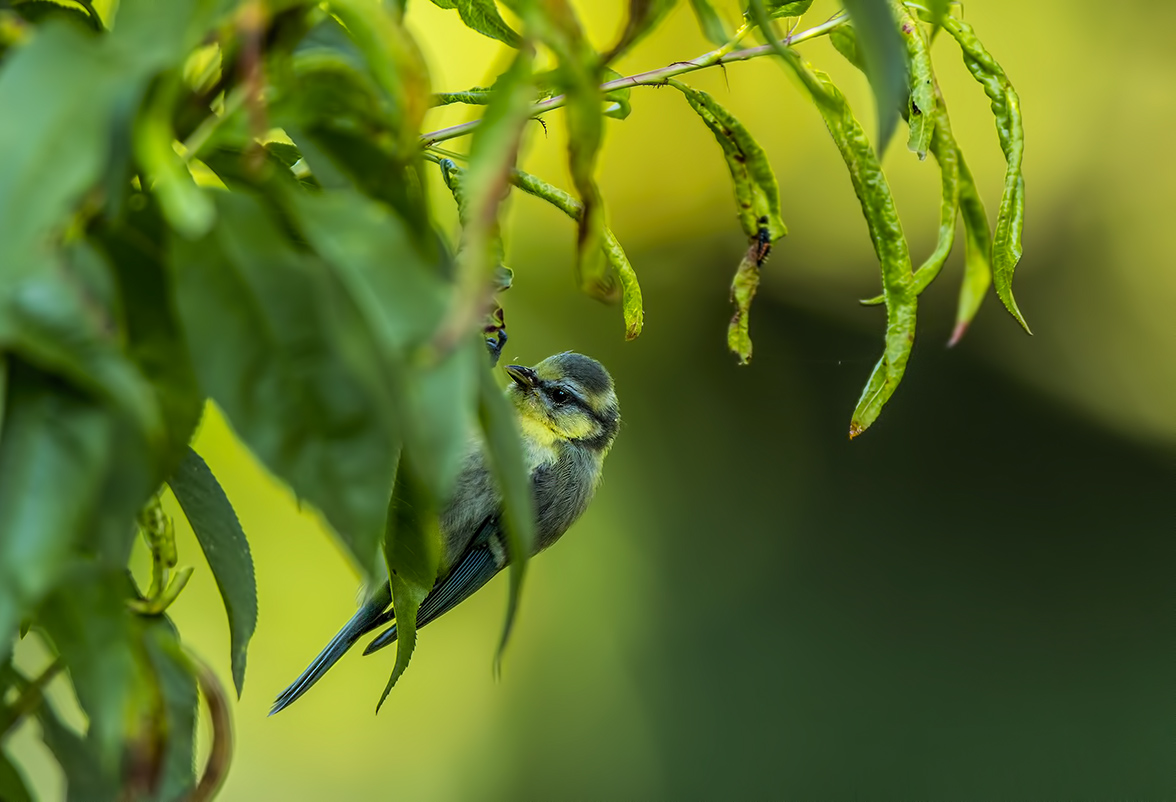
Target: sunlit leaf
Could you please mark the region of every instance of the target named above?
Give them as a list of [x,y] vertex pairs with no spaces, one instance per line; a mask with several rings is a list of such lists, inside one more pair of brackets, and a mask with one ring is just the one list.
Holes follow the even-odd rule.
[[257,618],[257,595],[252,558],[247,540],[231,504],[216,478],[200,456],[189,448],[184,459],[168,482],[193,530],[211,569],[221,595],[229,622],[233,679],[239,697],[243,687],[248,645],[256,626]]
[[930,148],[933,134],[939,116],[936,112],[938,91],[931,58],[929,43],[914,14],[903,3],[895,3],[894,7],[899,23],[899,30],[907,52],[909,86],[904,114],[909,126],[908,148],[923,159]]
[[928,0],[927,5],[929,13],[929,19],[933,26],[937,28],[944,26],[949,12],[952,0]]
[[456,256],[456,279],[448,313],[436,340],[440,347],[447,348],[475,329],[493,301],[492,277],[502,258],[498,209],[509,187],[509,175],[515,164],[523,128],[530,115],[535,92],[532,82],[532,50],[528,47],[520,50],[510,68],[496,81],[494,98],[488,106],[471,144],[469,166],[462,174],[459,207],[463,213],[461,245]]
[[992,252],[993,284],[1002,303],[1027,332],[1031,333],[1013,296],[1012,289],[1013,274],[1022,252],[1021,238],[1024,221],[1025,188],[1022,167],[1024,140],[1019,97],[1002,68],[981,44],[970,25],[950,17],[944,21],[944,27],[958,42],[963,52],[965,64],[973,76],[983,87],[990,100],[1000,142],[1007,164],[1003,192],[993,233]]
[[445,9],[456,9],[464,24],[472,30],[516,48],[521,47],[522,39],[501,17],[494,0],[431,0],[437,7]]
[[779,18],[800,16],[807,12],[812,4],[813,0],[764,0],[764,6],[770,17],[774,19]]
[[873,423],[900,383],[914,342],[917,302],[909,252],[892,194],[875,152],[870,146],[867,136],[840,92],[827,75],[814,69],[791,50],[782,47],[780,51],[785,63],[797,74],[821,115],[847,167],[869,229],[874,248],[880,263],[887,316],[886,346],[883,356],[875,368],[853,414],[850,429],[851,438],[860,434]]
[[55,387],[48,378],[15,360],[9,360],[4,434],[0,439],[0,555],[0,654],[6,654],[22,617],[38,605],[60,577],[71,546],[91,524],[107,469],[114,431],[106,415],[95,404]]
[[508,608],[498,651],[500,660],[507,644],[517,610],[527,561],[534,549],[536,515],[532,485],[518,428],[516,413],[488,369],[482,369],[479,390],[479,415],[488,465],[503,496],[503,528],[510,557],[510,582]]
[[[634,271],[615,236],[606,227],[603,246],[606,257],[619,278],[624,297],[623,306],[627,340],[640,334],[644,320],[641,291]],[[511,176],[511,182],[520,189],[553,205],[574,220],[580,220],[583,206],[573,196],[533,175],[516,169]]]
[[416,643],[416,619],[421,604],[433,588],[441,563],[442,549],[436,498],[416,474],[412,463],[402,456],[398,469],[385,524],[384,549],[396,618],[397,654],[393,671],[377,704],[377,712],[409,663]]
[[774,241],[787,234],[786,226],[781,218],[779,188],[765,151],[738,120],[708,94],[671,79],[668,83],[681,91],[692,108],[712,132],[722,149],[733,181],[741,227],[749,238],[758,236],[761,226],[766,226],[770,240]]
[[223,409],[237,432],[268,467],[288,482],[296,494],[319,507],[364,571],[374,571],[398,442],[385,364],[373,333],[338,278],[312,255],[297,249],[259,202],[244,193],[215,193],[220,223],[209,236],[195,242],[175,241],[177,305],[201,384]]

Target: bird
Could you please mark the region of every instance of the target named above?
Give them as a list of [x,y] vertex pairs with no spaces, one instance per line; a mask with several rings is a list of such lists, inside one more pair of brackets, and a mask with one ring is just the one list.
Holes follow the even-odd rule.
[[[612,446],[620,426],[620,411],[612,377],[598,361],[572,351],[552,355],[532,367],[509,365],[504,368],[511,381],[505,391],[515,411],[531,483],[536,519],[536,534],[531,556],[553,545],[586,510],[601,479],[603,463]],[[482,442],[475,436],[470,442],[451,496],[440,512],[440,527],[443,546],[442,566],[439,577],[418,610],[417,627],[423,627],[467,599],[510,563],[502,526],[502,496],[490,473]],[[275,715],[301,697],[363,636],[388,624],[364,649],[365,656],[394,642],[397,636],[390,585],[384,581],[303,672],[274,702],[269,715]]]

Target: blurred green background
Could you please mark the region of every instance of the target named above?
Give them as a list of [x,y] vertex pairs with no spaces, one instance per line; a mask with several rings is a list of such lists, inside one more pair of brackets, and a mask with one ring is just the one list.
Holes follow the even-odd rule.
[[[728,282],[745,246],[718,146],[676,92],[636,89],[628,121],[610,121],[600,175],[611,222],[644,282],[648,328],[637,342],[623,343],[620,312],[577,295],[572,286],[573,225],[556,211],[515,193],[506,230],[516,285],[504,298],[511,339],[503,360],[528,364],[567,348],[599,357],[616,377],[626,421],[595,504],[564,541],[535,561],[500,683],[490,669],[506,602],[503,578],[422,633],[418,653],[378,718],[372,713],[394,655],[348,656],[303,701],[271,720],[267,707],[354,611],[358,579],[318,519],[264,472],[211,409],[195,443],[228,491],[253,545],[261,604],[243,698],[234,711],[238,748],[222,799],[786,798],[791,799],[1176,799],[1176,529],[1170,501],[1176,467],[1176,274],[1170,253],[1176,167],[1166,143],[1176,119],[1176,9],[1164,3],[1022,2],[971,0],[963,12],[1020,90],[1025,118],[1028,213],[1016,295],[1037,336],[1027,338],[992,296],[961,346],[947,351],[963,244],[922,302],[918,342],[903,386],[872,430],[849,444],[849,415],[882,345],[883,313],[855,302],[878,291],[877,267],[848,177],[818,117],[779,67],[767,59],[689,76],[739,115],[772,156],[791,233],[774,251],[753,311],[754,364],[741,369],[725,350]],[[986,99],[945,37],[933,48],[956,132],[993,215],[1004,169]],[[498,45],[463,29],[454,14],[414,1],[409,15],[442,91],[487,83],[505,63]],[[217,590],[186,527],[179,554],[199,569],[172,611],[184,637],[229,683],[228,632]],[[908,152],[898,136],[884,158],[916,260],[934,245],[938,173]],[[684,3],[659,32],[617,66],[623,74],[653,68],[709,50]],[[523,167],[567,187],[562,114],[530,130]],[[824,41],[802,49],[842,84],[869,131],[873,117],[867,85]],[[62,781],[43,750],[27,736],[13,747],[47,800],[61,796]],[[621,2],[579,3],[598,46],[615,34]],[[430,129],[467,119],[469,111],[445,108],[429,116]],[[450,231],[457,222],[440,184],[433,198]],[[806,23],[816,24],[835,8],[818,0]]]

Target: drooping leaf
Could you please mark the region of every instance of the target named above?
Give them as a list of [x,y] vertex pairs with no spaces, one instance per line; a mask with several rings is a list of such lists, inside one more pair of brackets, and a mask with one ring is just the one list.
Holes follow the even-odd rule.
[[886,346],[883,356],[875,368],[853,414],[850,429],[850,438],[860,434],[873,423],[900,383],[914,342],[917,302],[908,247],[888,183],[865,133],[843,96],[827,75],[814,69],[790,49],[780,48],[783,60],[799,77],[821,115],[846,165],[870,232],[872,242],[880,263],[887,316]]
[[848,24],[843,24],[830,31],[829,38],[835,49],[848,61],[864,73],[865,69],[865,64],[857,44],[857,39],[852,26]]
[[616,43],[602,57],[602,63],[608,64],[623,54],[654,28],[675,5],[676,0],[628,0],[628,10],[625,25]]
[[464,24],[470,29],[518,49],[522,43],[521,37],[504,21],[493,0],[431,0],[437,7],[445,9],[456,9]]
[[515,412],[487,368],[480,371],[479,402],[479,418],[484,439],[488,466],[503,497],[503,526],[510,562],[510,581],[508,609],[498,650],[498,661],[503,656],[518,607],[527,561],[534,548],[536,515],[533,492]]
[[237,432],[268,467],[289,483],[295,493],[320,508],[364,572],[375,570],[387,498],[395,468],[394,455],[399,444],[384,363],[374,333],[337,276],[312,255],[296,249],[261,203],[243,192],[215,194],[220,222],[209,236],[191,243],[177,238],[174,247],[177,305],[201,384],[225,412]]
[[435,341],[442,349],[449,348],[476,328],[493,302],[493,273],[501,264],[502,250],[497,211],[509,187],[509,175],[515,164],[523,127],[530,116],[535,94],[532,78],[532,49],[527,47],[520,50],[510,68],[495,83],[495,94],[484,115],[471,144],[469,165],[461,177],[462,238],[456,258],[456,281],[448,312]]
[[852,19],[866,73],[875,97],[879,125],[876,151],[883,154],[897,123],[900,112],[906,105],[909,85],[908,66],[903,45],[889,0],[844,0],[844,6]]
[[1019,97],[1004,71],[980,42],[971,26],[952,17],[944,19],[944,28],[959,42],[967,69],[983,87],[990,100],[1000,142],[1007,164],[1003,192],[993,233],[992,252],[992,267],[993,281],[998,297],[1027,333],[1031,333],[1012,293],[1013,274],[1022,252],[1021,237],[1024,221],[1025,188],[1022,167],[1024,140]]
[[766,226],[769,238],[773,242],[786,234],[787,230],[781,216],[779,189],[767,156],[763,149],[739,121],[707,93],[693,89],[671,78],[669,84],[681,91],[692,108],[712,132],[722,149],[733,181],[741,226],[748,237],[757,237],[762,226]]
[[[627,339],[632,339],[639,335],[643,326],[644,316],[641,293],[636,274],[616,237],[606,227],[603,247],[607,258],[619,277],[624,296],[623,305]],[[553,205],[574,220],[579,220],[582,213],[582,206],[573,196],[533,175],[516,169],[511,176],[511,182],[520,189]]]
[[164,443],[157,455],[157,468],[151,488],[172,472],[185,453],[203,411],[204,400],[175,311],[171,283],[173,278],[167,268],[168,236],[157,206],[149,201],[142,208],[129,210],[121,220],[98,228],[96,242],[108,258],[122,303],[122,317],[127,354],[150,384],[164,421]]
[[724,45],[730,37],[727,27],[709,0],[690,0],[691,6],[703,34],[708,41],[715,45],[720,46]]
[[955,326],[948,346],[958,344],[978,310],[992,282],[992,241],[986,212],[970,171],[960,153],[959,160],[959,172],[960,180],[959,193],[960,211],[964,222],[965,258],[965,275],[960,289]]
[[63,660],[80,703],[89,718],[88,739],[92,739],[101,765],[108,771],[116,768],[122,753],[125,734],[125,717],[134,692],[135,667],[133,658],[135,637],[131,613],[125,602],[129,588],[125,570],[101,569],[83,564],[65,576],[39,609],[36,624],[53,644]]
[[747,365],[751,361],[753,346],[750,336],[750,308],[760,282],[760,264],[758,259],[756,246],[752,245],[742,259],[732,280],[730,295],[736,309],[729,324],[727,337],[729,350],[738,356],[740,364]]
[[6,654],[21,619],[29,614],[59,580],[70,549],[91,523],[105,476],[112,443],[113,428],[106,414],[96,405],[54,385],[47,377],[15,360],[10,360],[3,436],[0,440],[0,653]]
[[935,126],[939,116],[936,112],[938,91],[931,58],[929,43],[914,14],[902,2],[894,2],[893,9],[899,23],[899,30],[906,49],[909,71],[908,98],[904,114],[909,126],[908,148],[923,159],[930,148]]
[[950,9],[951,0],[928,0],[927,7],[929,11],[929,20],[936,29],[944,26]]
[[398,470],[385,525],[384,548],[396,617],[397,655],[393,671],[377,704],[377,712],[408,665],[415,647],[417,615],[421,604],[434,586],[440,566],[442,549],[436,498],[416,474],[412,463],[402,456]]
[[544,3],[527,3],[519,9],[530,31],[556,55],[559,64],[553,76],[555,87],[568,97],[565,109],[568,126],[568,151],[571,176],[583,208],[579,221],[577,240],[576,281],[581,290],[600,301],[613,302],[619,299],[619,286],[601,249],[605,219],[603,200],[595,179],[596,164],[603,138],[602,97],[600,87],[601,61],[585,35],[569,0],[548,0]]
[[189,799],[196,785],[194,769],[198,696],[193,666],[181,647],[173,626],[161,617],[144,627],[143,642],[154,692],[159,695],[154,701],[152,736],[157,740],[158,766],[152,797],[162,802]]
[[221,595],[229,622],[233,679],[239,697],[243,687],[248,645],[256,626],[257,618],[257,595],[252,558],[248,543],[231,503],[213,474],[201,457],[189,447],[184,458],[168,482],[192,528],[211,569]]

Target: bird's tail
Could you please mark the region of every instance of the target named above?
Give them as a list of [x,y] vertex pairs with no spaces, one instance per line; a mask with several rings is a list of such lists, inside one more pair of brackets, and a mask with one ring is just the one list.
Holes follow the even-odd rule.
[[355,614],[327,645],[300,676],[276,698],[270,712],[271,716],[287,707],[299,698],[325,674],[360,637],[393,619],[392,611],[385,612],[391,603],[391,590],[386,582]]

